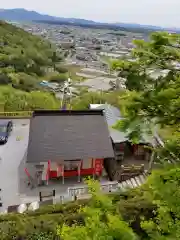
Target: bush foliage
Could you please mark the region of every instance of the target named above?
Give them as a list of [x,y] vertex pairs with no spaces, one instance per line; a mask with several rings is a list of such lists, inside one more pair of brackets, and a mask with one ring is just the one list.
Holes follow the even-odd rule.
[[36,74],[41,76],[41,72],[38,71],[42,66],[46,66],[58,60],[58,56],[56,55],[56,51],[49,42],[47,42],[41,38],[34,36],[29,33],[25,32],[25,31],[10,24],[0,21],[0,44],[1,42],[0,51],[0,60],[1,68],[13,67],[15,72],[37,73]]
[[12,79],[13,86],[17,89],[21,89],[28,92],[37,89],[38,84],[38,76],[43,76],[47,67],[52,66],[57,62],[62,59],[56,51],[56,49],[53,45],[41,38],[33,35],[19,28],[7,23],[0,21],[0,84],[9,84]]
[[0,99],[1,111],[11,112],[22,111],[32,111],[36,109],[59,109],[60,103],[52,94],[44,92],[36,91],[35,91],[28,93],[20,90],[16,90],[13,88],[9,86],[5,86],[0,88]]
[[[0,216],[0,235],[2,240],[11,240],[14,235],[15,239],[21,238],[26,239],[31,239],[35,240],[37,236],[48,236],[47,240],[48,239],[55,239],[57,236],[57,226],[62,227],[66,224],[66,226],[73,226],[74,223],[79,225],[84,224],[86,213],[80,210],[85,207],[92,206],[92,200],[79,200],[79,201],[68,203],[63,205],[61,204],[46,206],[44,206],[37,210],[33,212],[28,212],[24,214],[12,214],[4,215]],[[142,192],[137,191],[129,192],[122,194],[114,194],[107,197],[109,200],[107,201],[111,201],[115,209],[117,205],[117,212],[121,215],[123,219],[130,223],[135,233],[142,233],[142,229],[139,222],[135,222],[142,216],[149,220],[149,216],[152,216],[152,212],[155,208],[146,198],[142,199]],[[102,195],[102,200],[105,201],[107,196]],[[143,204],[144,208],[141,208],[140,203]],[[96,195],[99,196],[99,193]]]

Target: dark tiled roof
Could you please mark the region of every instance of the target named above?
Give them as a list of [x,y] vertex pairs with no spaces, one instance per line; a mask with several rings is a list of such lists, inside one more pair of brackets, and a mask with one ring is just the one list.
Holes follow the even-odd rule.
[[38,162],[45,162],[49,160],[57,162],[61,162],[64,160],[85,159],[90,158],[109,158],[114,157],[114,154],[110,138],[107,124],[102,110],[89,110],[87,111],[38,111],[34,112],[33,116],[30,122],[29,145],[28,144],[27,162],[37,163]]

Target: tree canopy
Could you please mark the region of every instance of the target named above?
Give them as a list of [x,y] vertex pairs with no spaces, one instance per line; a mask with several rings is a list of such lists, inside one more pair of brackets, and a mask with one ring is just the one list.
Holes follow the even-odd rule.
[[[38,78],[43,75],[44,75],[45,71],[48,66],[53,67],[57,61],[61,60],[61,59],[57,52],[55,47],[50,43],[42,38],[33,35],[19,28],[5,22],[0,21],[0,86],[1,84],[0,94],[1,108],[5,111],[18,111],[38,109],[59,109],[60,103],[53,95],[43,91],[40,86]],[[65,69],[60,69],[61,71],[65,71]]]
[[148,239],[153,240],[159,240],[180,239],[180,205],[179,201],[180,193],[179,183],[180,177],[180,170],[179,165],[171,166],[173,165],[169,165],[162,169],[154,171],[150,177],[149,177],[145,187],[147,190],[146,197],[152,201],[157,207],[156,211],[154,212],[155,216],[154,218],[147,221],[142,221],[141,224],[142,228],[146,231],[148,235]]
[[52,94],[44,92],[36,91],[29,93],[20,90],[16,90],[9,86],[3,86],[5,87],[1,87],[0,96],[1,111],[11,112],[22,111],[32,111],[36,109],[59,109],[60,105],[60,101],[57,100]]
[[41,67],[49,65],[58,60],[58,57],[56,53],[56,49],[48,42],[23,30],[12,25],[4,22],[0,20],[0,57],[1,71],[6,71],[6,68],[11,67],[13,68],[15,72],[25,72],[30,74],[35,72],[37,75],[41,75]]
[[[11,82],[13,87],[27,91],[31,91],[37,89],[38,77],[44,75],[48,66],[54,66],[56,62],[62,60],[60,53],[56,52],[56,49],[50,42],[46,41],[42,38],[33,35],[17,27],[2,21],[0,21],[0,80],[0,84],[7,84]],[[10,81],[7,80],[10,79]]]
[[112,200],[107,196],[101,193],[99,184],[96,182],[90,181],[88,182],[89,188],[89,192],[93,195],[91,200],[90,205],[85,207],[81,210],[85,216],[83,225],[75,224],[72,226],[64,225],[58,228],[58,235],[64,240],[81,240],[85,239],[86,240],[90,239],[97,240],[102,239],[107,240],[111,239],[126,240],[137,240],[137,236],[128,225],[116,211],[116,207],[112,204]]
[[120,95],[122,96],[125,94],[123,90],[121,91],[105,92],[88,92],[88,89],[82,89],[81,87],[79,97],[75,98],[72,102],[72,108],[75,110],[82,110],[89,109],[89,105],[92,104],[103,104],[107,103],[117,107],[121,107],[121,104],[119,100],[120,99]]
[[[126,108],[126,120],[118,124],[116,126],[124,129],[131,128],[131,136],[137,139],[143,129],[145,131],[158,132],[158,128],[164,128],[168,127],[172,129],[171,133],[166,140],[166,147],[162,149],[163,154],[166,159],[170,159],[175,158],[176,160],[180,160],[180,131],[179,133],[180,125],[180,69],[178,64],[180,59],[180,51],[179,47],[180,39],[180,35],[161,32],[157,32],[152,34],[149,42],[145,42],[144,40],[134,40],[135,47],[132,51],[132,60],[116,61],[114,62],[112,67],[119,72],[119,76],[126,78],[126,86],[129,91],[127,95]],[[159,70],[157,71],[164,71],[155,78],[151,72]],[[128,95],[131,95],[130,99]]]

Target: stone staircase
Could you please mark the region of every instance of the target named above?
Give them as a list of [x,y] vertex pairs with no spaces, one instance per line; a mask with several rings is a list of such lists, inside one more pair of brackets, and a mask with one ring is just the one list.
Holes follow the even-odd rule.
[[141,175],[145,175],[145,172],[144,165],[136,166],[135,165],[127,166],[122,165],[120,166],[116,166],[115,170],[112,173],[113,180],[118,181],[120,183],[130,179],[132,179]]

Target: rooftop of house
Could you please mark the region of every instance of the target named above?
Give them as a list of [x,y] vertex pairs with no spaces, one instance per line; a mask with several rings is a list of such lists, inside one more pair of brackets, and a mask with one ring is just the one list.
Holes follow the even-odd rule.
[[[109,129],[110,135],[114,143],[119,143],[128,141],[127,133],[121,131],[114,128],[114,126],[117,122],[118,121],[123,120],[124,118],[121,113],[119,109],[111,105],[106,103],[107,104],[90,104],[90,109],[98,110],[99,109],[103,110],[104,112]],[[146,135],[148,134],[143,134],[141,137],[140,143],[151,144],[152,142],[152,136]]]
[[27,162],[32,163],[42,162],[46,162],[49,160],[56,162],[61,162],[65,160],[75,160],[79,159],[100,158],[110,158],[114,157],[111,139],[109,134],[107,122],[106,122],[103,111],[101,110],[73,111],[74,110],[64,111],[61,110],[57,111],[35,111],[30,121],[30,126],[29,141],[27,155]]

